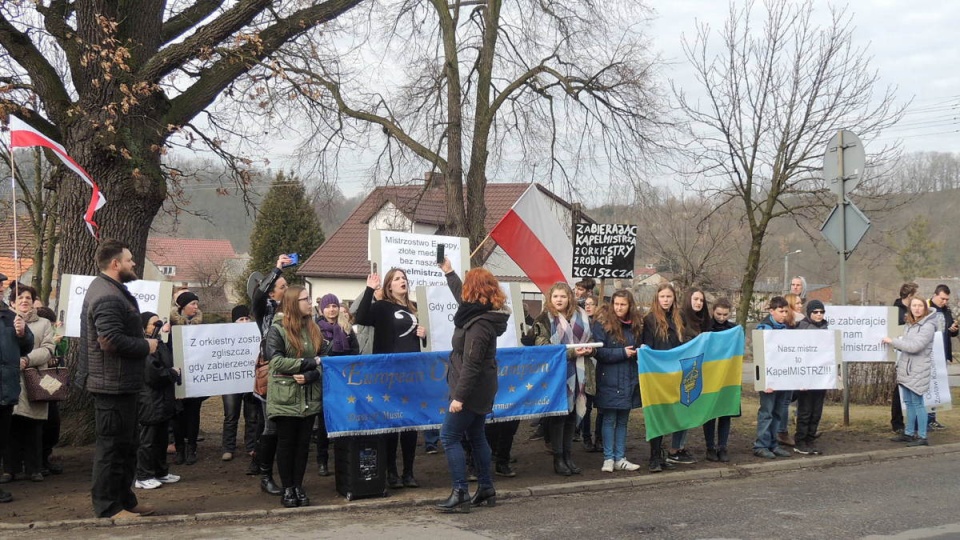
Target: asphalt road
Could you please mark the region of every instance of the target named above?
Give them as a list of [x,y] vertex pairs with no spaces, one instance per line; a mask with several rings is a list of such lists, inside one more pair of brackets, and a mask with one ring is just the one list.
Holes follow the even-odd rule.
[[502,501],[494,508],[479,508],[469,514],[442,515],[425,506],[374,510],[357,507],[347,511],[265,518],[259,520],[96,528],[66,531],[40,530],[20,532],[4,531],[3,538],[47,538],[56,536],[93,539],[134,538],[245,538],[294,540],[300,538],[333,539],[498,539],[588,540],[614,538],[689,539],[712,538],[897,538],[960,538],[960,504],[960,463],[957,453],[821,469],[766,474],[714,481],[544,497],[521,497]]

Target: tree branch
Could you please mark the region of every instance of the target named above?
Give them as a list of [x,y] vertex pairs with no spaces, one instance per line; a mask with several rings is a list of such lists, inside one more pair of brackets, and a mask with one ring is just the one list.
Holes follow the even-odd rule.
[[162,44],[166,44],[176,39],[191,28],[205,19],[223,5],[223,0],[198,0],[196,3],[169,19],[163,24],[160,35]]
[[26,34],[17,29],[0,13],[0,46],[8,51],[12,59],[18,63],[27,73],[30,77],[34,90],[42,100],[50,115],[59,121],[66,121],[66,112],[71,104],[71,100],[62,82],[59,74],[32,42]]

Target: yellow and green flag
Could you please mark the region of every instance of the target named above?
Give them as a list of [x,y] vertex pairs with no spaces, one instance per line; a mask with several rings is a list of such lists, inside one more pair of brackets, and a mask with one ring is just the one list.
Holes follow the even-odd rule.
[[639,350],[639,377],[647,440],[663,435],[701,426],[708,420],[724,416],[735,416],[740,414],[742,367],[744,348],[744,332],[740,326],[720,332],[708,332],[673,350],[659,351],[644,347]]

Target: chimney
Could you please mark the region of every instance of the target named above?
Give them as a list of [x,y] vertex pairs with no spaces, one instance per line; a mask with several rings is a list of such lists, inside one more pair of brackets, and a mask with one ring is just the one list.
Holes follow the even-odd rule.
[[440,172],[432,171],[428,171],[424,173],[424,181],[426,189],[440,188],[444,188],[444,175]]

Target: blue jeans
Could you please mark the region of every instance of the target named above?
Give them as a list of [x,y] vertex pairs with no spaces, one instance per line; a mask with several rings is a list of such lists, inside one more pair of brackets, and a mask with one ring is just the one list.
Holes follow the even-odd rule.
[[423,435],[425,447],[437,447],[439,442],[440,436],[440,431],[435,429],[432,429],[423,431]]
[[793,391],[786,391],[784,392],[787,396],[786,400],[780,406],[780,415],[781,419],[778,423],[777,432],[783,434],[789,434],[789,410],[790,404],[793,400]]
[[684,430],[677,432],[673,433],[671,437],[671,449],[683,449],[687,440],[688,430]]
[[456,490],[468,490],[465,453],[461,444],[462,438],[466,437],[472,449],[472,456],[478,479],[479,488],[493,487],[491,472],[491,451],[486,438],[484,427],[486,415],[478,414],[463,408],[459,413],[446,413],[440,432],[440,439],[443,445],[452,482],[452,487]]
[[792,391],[775,391],[770,393],[760,392],[759,397],[760,402],[757,419],[757,438],[754,444],[753,450],[766,449],[772,450],[778,447],[777,436],[778,428],[781,424],[785,425],[782,411],[789,405]]
[[[903,402],[906,408],[907,417],[904,434],[911,437],[915,434],[920,438],[927,438],[927,431],[926,412],[924,402],[924,397],[901,385],[903,392]],[[916,426],[916,433],[912,432]]]
[[731,426],[731,416],[724,416],[714,419],[708,420],[703,426],[703,431],[707,449],[725,449],[728,443]]
[[604,459],[619,461],[625,459],[625,448],[628,422],[630,411],[629,409],[602,409],[602,430]]

